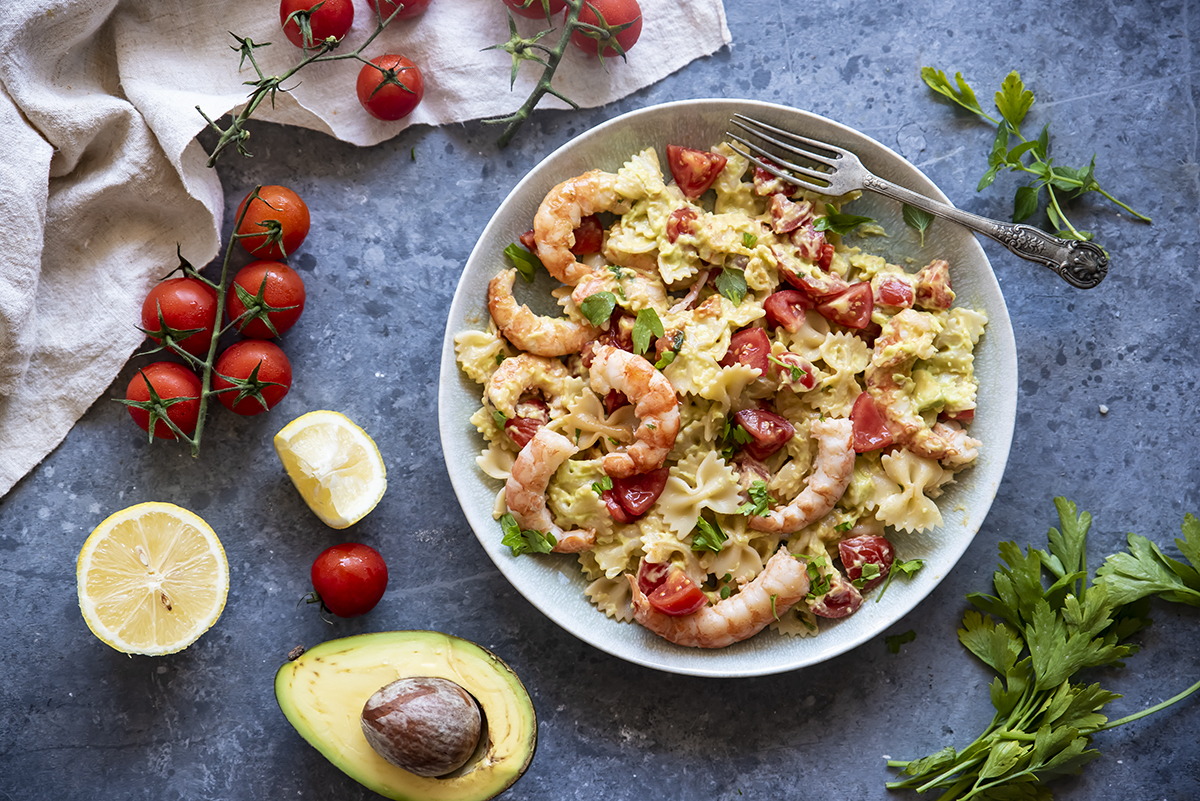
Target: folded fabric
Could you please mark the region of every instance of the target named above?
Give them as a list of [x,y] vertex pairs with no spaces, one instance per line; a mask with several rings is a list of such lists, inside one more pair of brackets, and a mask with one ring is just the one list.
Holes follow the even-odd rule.
[[[264,74],[281,74],[301,55],[281,34],[276,4],[210,0],[14,0],[0,20],[0,214],[6,223],[0,227],[0,496],[59,444],[90,404],[106,389],[144,338],[137,328],[142,298],[157,279],[177,265],[176,245],[198,266],[217,255],[224,199],[220,182],[195,138],[205,124],[196,107],[215,119],[246,102],[254,69],[240,62],[231,33],[273,45],[254,51]],[[375,145],[413,124],[437,125],[508,114],[517,109],[536,83],[538,70],[526,64],[510,92],[510,55],[485,48],[508,38],[507,12],[501,0],[434,0],[422,17],[392,22],[365,54],[402,53],[420,66],[425,80],[425,100],[406,120],[382,123],[362,111],[353,88],[360,64],[350,61],[307,66],[291,91],[260,107],[254,118],[318,130],[359,146]],[[570,48],[555,78],[555,88],[586,108],[603,105],[650,84],[731,42],[720,0],[642,0],[643,32],[627,63],[609,58],[606,72],[595,58]],[[375,26],[368,4],[356,2],[356,21],[341,50],[358,48]],[[535,20],[516,20],[526,35],[545,27]],[[549,95],[539,107],[567,107]]]

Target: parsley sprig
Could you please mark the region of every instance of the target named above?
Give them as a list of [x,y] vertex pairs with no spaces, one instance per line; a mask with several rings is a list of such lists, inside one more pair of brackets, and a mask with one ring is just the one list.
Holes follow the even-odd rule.
[[[1090,747],[1095,734],[1163,709],[1200,689],[1200,681],[1167,701],[1112,722],[1100,710],[1120,695],[1073,680],[1079,670],[1124,664],[1120,661],[1138,649],[1122,642],[1147,625],[1149,596],[1200,606],[1200,521],[1188,514],[1183,525],[1184,538],[1175,542],[1191,565],[1169,558],[1143,536],[1130,535],[1130,550],[1109,557],[1089,581],[1085,542],[1092,518],[1065,498],[1054,498],[1062,530],[1050,529],[1047,550],[1022,550],[1012,541],[999,545],[1004,564],[993,574],[994,595],[975,593],[966,597],[980,611],[967,611],[958,634],[963,645],[998,673],[989,690],[995,712],[992,722],[976,740],[960,752],[949,746],[920,760],[887,762],[906,776],[886,786],[924,791],[941,789],[940,801],[1001,798],[1050,799],[1044,783],[1065,775],[1076,775],[1100,753]],[[1044,572],[1054,580],[1046,587]]]
[[1033,176],[1032,182],[1017,189],[1014,199],[1013,222],[1021,222],[1033,216],[1039,208],[1044,190],[1046,197],[1046,213],[1058,236],[1065,239],[1092,240],[1092,233],[1075,228],[1064,212],[1065,201],[1095,191],[1142,222],[1150,223],[1151,219],[1115,198],[1099,184],[1095,176],[1095,154],[1086,167],[1074,168],[1057,164],[1050,155],[1050,135],[1047,123],[1035,139],[1027,139],[1021,132],[1021,126],[1035,101],[1033,93],[1027,89],[1017,71],[1010,72],[993,98],[1001,119],[997,119],[983,110],[973,90],[959,72],[952,83],[943,71],[923,66],[920,75],[931,89],[998,127],[988,159],[988,169],[979,181],[977,192],[991,185],[1001,171],[1008,170]]
[[510,547],[513,556],[519,556],[525,553],[550,553],[557,543],[556,538],[551,534],[533,530],[526,530],[521,528],[511,513],[507,513],[499,519],[502,533],[502,544]]

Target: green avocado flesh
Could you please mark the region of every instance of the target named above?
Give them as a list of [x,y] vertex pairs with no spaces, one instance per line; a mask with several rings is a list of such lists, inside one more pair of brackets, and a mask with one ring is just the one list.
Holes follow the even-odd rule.
[[[504,791],[522,775],[534,755],[538,724],[531,699],[516,675],[505,663],[489,651],[467,640],[432,631],[397,631],[354,636],[322,643],[283,665],[276,674],[275,694],[282,711],[299,734],[346,774],[380,795],[400,801],[485,801]],[[367,699],[382,687],[400,678],[437,676],[457,683],[476,699],[485,717],[485,730],[474,758],[448,777],[424,778],[392,765],[376,753],[361,731],[360,716]]]

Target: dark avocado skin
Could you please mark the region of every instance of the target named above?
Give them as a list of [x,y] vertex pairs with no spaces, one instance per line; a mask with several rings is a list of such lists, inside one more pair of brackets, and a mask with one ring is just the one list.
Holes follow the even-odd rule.
[[[536,747],[537,720],[531,699],[516,674],[495,654],[472,642],[435,631],[397,631],[361,635],[328,641],[297,655],[294,651],[275,675],[276,702],[300,735],[347,775],[385,797],[401,801],[485,801],[504,791],[519,779],[532,760]],[[376,754],[363,735],[358,721],[364,703],[375,691],[397,679],[414,676],[437,676],[458,683],[478,701],[486,722],[486,733],[474,757],[464,766],[446,777],[424,778],[395,767]]]

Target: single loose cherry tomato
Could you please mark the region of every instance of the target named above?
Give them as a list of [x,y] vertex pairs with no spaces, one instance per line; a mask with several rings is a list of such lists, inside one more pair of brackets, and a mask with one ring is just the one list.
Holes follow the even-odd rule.
[[[134,376],[127,388],[126,399],[131,401],[150,402],[150,387],[163,402],[183,398],[166,406],[166,417],[186,435],[192,435],[198,422],[202,386],[200,379],[192,370],[181,364],[163,361],[153,363],[142,369]],[[150,410],[127,405],[133,421],[145,431],[149,431]],[[162,439],[176,439],[176,435],[167,422],[159,418],[155,424],[153,436]]]
[[697,198],[710,188],[726,165],[727,158],[719,154],[671,144],[667,145],[668,166],[677,185],[687,198]]
[[805,312],[815,307],[815,302],[805,292],[793,289],[774,292],[764,300],[763,305],[768,323],[773,326],[781,326],[790,333],[794,333],[800,329],[805,321]]
[[[259,260],[251,263],[240,270],[232,281],[226,297],[226,312],[230,321],[238,320],[250,308],[251,316],[236,324],[241,335],[252,338],[268,339],[284,333],[296,323],[304,308],[306,294],[303,280],[298,273],[282,262]],[[260,311],[271,326],[259,316]]]
[[548,0],[548,5],[544,5],[542,0],[503,0],[504,4],[516,14],[525,18],[548,20],[547,9],[550,16],[560,13],[566,6],[565,0]]
[[795,434],[794,426],[785,418],[777,413],[761,409],[747,408],[734,413],[734,420],[752,437],[752,441],[745,445],[745,451],[756,460],[764,461],[786,444]]
[[261,186],[258,191],[258,197],[246,208],[253,193],[248,194],[239,205],[235,220],[241,220],[236,232],[241,238],[240,243],[245,250],[256,258],[278,260],[294,253],[304,241],[310,228],[310,213],[304,201],[291,189],[281,186]]
[[217,293],[213,288],[199,279],[188,277],[178,277],[160,281],[147,295],[142,308],[142,327],[153,341],[161,343],[168,335],[167,328],[179,332],[200,329],[196,332],[174,343],[189,353],[199,356],[208,352],[216,322]]
[[[339,42],[349,31],[353,23],[354,9],[351,0],[282,0],[280,7],[280,21],[286,36],[295,46],[312,49],[331,37]],[[301,15],[307,16],[311,35],[306,42],[303,36],[300,20]],[[320,7],[310,13],[310,9],[319,3]]]
[[863,329],[870,323],[873,310],[873,292],[869,282],[858,282],[849,286],[846,290],[818,305],[815,310],[830,321],[850,328]]
[[663,583],[647,596],[647,600],[655,609],[669,616],[682,616],[696,612],[707,604],[707,598],[700,589],[681,569],[673,567]]
[[357,95],[364,109],[375,118],[386,121],[395,121],[407,116],[417,107],[423,98],[424,84],[422,73],[412,61],[405,57],[394,54],[388,54],[376,58],[362,67],[357,80]]
[[863,599],[858,589],[836,569],[830,576],[830,590],[810,604],[810,610],[817,616],[833,619],[845,617],[855,612],[861,606]]
[[864,583],[861,592],[865,592],[883,582],[889,573],[894,560],[894,548],[888,539],[880,536],[863,535],[838,542],[840,557],[848,579],[852,582],[862,578],[864,564],[875,564],[879,570],[878,576]]
[[634,518],[640,517],[648,511],[662,494],[669,474],[668,468],[665,467],[625,478],[612,478],[613,492],[621,506]]
[[852,445],[856,453],[862,453],[877,450],[893,444],[893,438],[887,426],[886,421],[874,400],[868,392],[863,392],[856,399],[851,410],[850,417],[852,424]]
[[[579,14],[579,21],[588,24],[613,28],[628,24],[629,26],[615,34],[615,42],[623,52],[628,52],[639,38],[642,28],[642,19],[641,10],[637,0],[587,0]],[[572,43],[586,53],[596,55],[600,49],[599,40],[581,30],[577,30],[570,35]],[[601,56],[608,57],[619,55],[618,50],[611,39],[606,39]],[[533,1],[540,4],[540,0]]]
[[597,215],[589,215],[581,219],[580,226],[574,229],[575,244],[570,248],[572,253],[578,256],[598,253],[602,251],[604,230]]
[[345,618],[358,616],[367,613],[376,606],[382,597],[387,586],[388,572],[386,565],[379,553],[369,546],[358,543],[344,543],[327,548],[314,561],[311,571],[311,579],[316,597],[332,614]]
[[748,327],[735,332],[731,337],[729,348],[719,364],[726,367],[739,363],[759,370],[761,375],[765,375],[769,367],[769,356],[771,352],[771,346],[769,338],[764,329],[755,327]]
[[[216,395],[225,407],[238,414],[245,416],[255,415],[274,407],[289,391],[292,381],[292,372],[290,362],[282,350],[275,344],[264,340],[250,339],[240,341],[226,349],[216,361],[212,385],[214,390],[225,390]],[[249,382],[240,386],[227,379],[236,379]]]
[[[430,4],[432,0],[402,0],[398,3],[391,0],[382,0],[382,16],[386,20],[395,12],[398,7],[404,6],[393,19],[405,19],[414,17],[424,13]],[[374,13],[378,13],[376,0],[368,0],[368,4]]]

